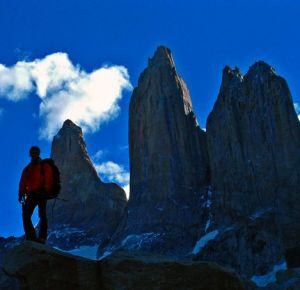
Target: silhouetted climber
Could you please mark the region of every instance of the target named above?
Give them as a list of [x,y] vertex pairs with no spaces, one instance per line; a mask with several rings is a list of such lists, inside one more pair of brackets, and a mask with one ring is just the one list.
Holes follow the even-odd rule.
[[[45,243],[47,236],[47,215],[46,210],[47,200],[52,194],[55,176],[54,175],[53,166],[45,161],[50,159],[41,160],[40,155],[40,149],[36,145],[30,148],[29,152],[31,159],[31,161],[23,170],[19,186],[19,202],[22,203],[22,210],[23,224],[26,240],[36,241],[41,243]],[[38,206],[39,222],[39,235],[38,238],[31,220],[32,215],[36,206]]]

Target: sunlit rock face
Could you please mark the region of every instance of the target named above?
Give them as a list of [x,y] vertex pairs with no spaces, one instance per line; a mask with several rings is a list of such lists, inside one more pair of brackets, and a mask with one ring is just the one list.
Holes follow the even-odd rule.
[[[130,197],[126,219],[114,237],[122,246],[137,248],[152,251],[173,251],[183,252],[192,246],[202,228],[201,224],[203,220],[200,208],[204,202],[203,197],[206,193],[209,181],[208,158],[206,146],[206,134],[199,126],[192,108],[192,103],[186,84],[176,71],[174,60],[169,49],[161,46],[156,51],[154,55],[148,62],[148,67],[141,73],[138,83],[132,94],[129,111],[130,180]],[[144,240],[140,244],[138,240]]]
[[203,186],[208,184],[208,165],[205,133],[197,123],[196,117],[192,110],[192,104],[188,89],[182,78],[177,74],[174,61],[169,48],[159,46],[153,58],[149,60],[148,66],[140,76],[138,84],[132,95],[130,105],[129,137],[130,149],[131,181],[130,185],[132,202],[140,198],[158,203],[169,201],[171,197],[178,202],[185,202],[189,195]]
[[48,209],[48,213],[50,221],[49,242],[57,246],[68,249],[76,247],[85,244],[106,243],[118,225],[120,221],[126,205],[126,198],[124,190],[114,183],[103,183],[100,179],[88,155],[81,128],[69,120],[66,120],[58,133],[53,139],[51,155],[59,169],[61,174],[62,189],[59,198],[56,202],[50,202]]

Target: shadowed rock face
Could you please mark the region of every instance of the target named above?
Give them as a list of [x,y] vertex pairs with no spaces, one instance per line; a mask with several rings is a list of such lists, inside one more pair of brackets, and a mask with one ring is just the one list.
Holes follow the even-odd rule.
[[213,261],[227,268],[234,269],[240,274],[249,278],[255,275],[262,275],[268,273],[273,267],[275,265],[282,261],[284,252],[282,243],[278,237],[281,234],[273,212],[267,212],[258,217],[242,218],[237,219],[231,226],[225,227],[221,225],[217,225],[219,232],[215,239],[212,240],[196,255],[195,260]]
[[124,239],[129,235],[138,235],[145,234],[149,238],[145,245],[141,245],[140,250],[145,246],[147,250],[160,251],[176,249],[182,251],[187,246],[191,247],[191,243],[195,238],[200,228],[201,219],[199,209],[201,205],[201,193],[209,182],[208,159],[205,132],[198,126],[196,118],[192,110],[192,105],[187,86],[177,73],[170,49],[159,46],[153,57],[149,59],[148,66],[142,73],[131,97],[129,119],[130,173],[130,198],[128,206],[127,218],[116,235],[120,240],[120,236]]
[[[127,216],[113,238],[112,244],[122,248],[174,254],[187,254],[196,251],[196,259],[212,260],[234,269],[248,277],[265,274],[283,258],[284,249],[289,243],[293,245],[299,239],[300,227],[294,224],[300,219],[299,209],[300,155],[300,129],[290,93],[285,80],[276,74],[273,68],[263,62],[256,62],[244,77],[237,69],[225,67],[219,96],[207,122],[207,135],[197,126],[187,88],[176,72],[174,62],[168,49],[160,46],[141,76],[131,98],[129,127],[131,180],[131,196],[128,206]],[[199,253],[195,250],[196,242],[216,231],[216,238],[204,244]]]
[[62,189],[60,198],[65,200],[57,200],[52,214],[52,209],[53,203],[49,203],[48,212],[50,223],[50,230],[49,241],[57,246],[64,248],[69,248],[76,247],[83,243],[88,243],[92,244],[96,242],[101,244],[106,242],[112,234],[119,223],[126,204],[126,199],[124,190],[114,183],[103,183],[100,179],[88,155],[83,137],[81,128],[76,125],[68,119],[53,140],[51,155],[59,169],[61,174]]
[[300,124],[295,112],[290,92],[284,79],[276,74],[273,68],[261,61],[254,64],[244,76],[240,73],[238,69],[224,68],[221,88],[216,102],[207,120],[207,146],[209,155],[212,189],[210,213],[210,231],[218,229],[219,235],[204,247],[196,258],[203,260],[216,261],[223,266],[230,267],[246,276],[263,275],[272,271],[274,265],[281,263],[284,259],[284,252],[287,247],[296,245],[300,238],[299,213],[300,201]]
[[299,195],[300,181],[300,124],[294,108],[290,92],[285,80],[276,74],[273,68],[260,60],[251,67],[244,77],[238,70],[225,67],[219,96],[207,121],[207,139],[213,191],[222,193],[219,197],[223,205],[225,212],[233,212],[237,215],[244,215],[249,216],[259,210],[273,208],[278,215],[278,223],[282,224],[281,228],[283,237],[287,238],[285,242],[292,242],[299,238],[300,228],[294,224],[300,218],[299,213],[300,199]]
[[49,247],[30,242],[27,242],[11,250],[6,257],[4,263],[4,270],[11,276],[19,280],[24,290],[51,290],[55,289],[66,290],[76,290],[82,289],[86,290],[107,289],[115,290],[120,289],[130,289],[134,290],[145,289],[173,289],[222,290],[243,290],[245,289],[241,280],[234,274],[212,263],[168,260],[163,257],[152,255],[119,252],[99,262],[85,259],[60,252]]

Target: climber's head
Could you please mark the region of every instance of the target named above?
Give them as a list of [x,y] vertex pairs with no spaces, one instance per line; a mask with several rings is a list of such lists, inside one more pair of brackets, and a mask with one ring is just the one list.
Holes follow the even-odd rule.
[[29,151],[29,154],[32,160],[35,161],[39,160],[40,158],[40,148],[36,146],[32,146]]

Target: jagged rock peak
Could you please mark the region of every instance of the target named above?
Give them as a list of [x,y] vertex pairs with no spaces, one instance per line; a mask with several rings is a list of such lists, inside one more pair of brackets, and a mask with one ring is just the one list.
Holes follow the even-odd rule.
[[[230,194],[234,191],[235,195],[230,197],[231,201],[230,208],[235,208],[242,214],[246,212],[250,214],[263,207],[268,208],[275,204],[282,207],[286,204],[299,203],[298,195],[300,166],[295,160],[300,160],[300,131],[299,122],[294,110],[292,97],[286,82],[281,76],[277,75],[274,69],[267,62],[259,61],[251,66],[245,76],[239,79],[240,73],[226,66],[223,73],[224,83],[211,113],[208,117],[206,126],[210,164],[213,188]],[[278,202],[279,198],[283,200],[282,204]]]
[[169,65],[174,68],[175,68],[175,64],[173,59],[172,54],[170,49],[164,46],[158,46],[158,47],[155,52],[153,57],[151,58],[149,58],[148,63],[149,66],[154,66]]
[[222,88],[230,87],[235,86],[242,82],[243,81],[243,77],[238,67],[233,68],[235,69],[230,68],[230,66],[226,65],[223,70],[222,79]]
[[257,61],[251,66],[245,76],[246,77],[249,79],[254,78],[262,77],[264,79],[270,76],[272,76],[276,75],[276,72],[274,68],[267,63],[263,61]]
[[[69,119],[64,121],[63,125],[57,134],[54,136],[52,150],[52,158],[61,160],[66,158],[66,153],[78,154],[82,157],[89,160],[85,142],[83,138],[83,133],[81,128]],[[62,158],[60,157],[65,156]]]
[[62,128],[69,127],[80,127],[76,125],[72,120],[68,119],[66,119],[63,124]]
[[251,66],[250,67],[247,73],[243,76],[243,75],[238,67],[236,67],[232,69],[230,66],[226,65],[223,70],[221,90],[223,89],[236,87],[240,85],[242,82],[246,80],[251,82],[254,81],[258,81],[262,83],[265,82],[268,78],[273,76],[277,76],[275,69],[267,63],[263,61],[257,61]]
[[[199,192],[208,184],[209,171],[205,132],[201,130],[197,124],[195,115],[192,110],[192,104],[188,89],[181,77],[177,74],[170,50],[165,47],[158,47],[148,66],[142,73],[139,79],[138,85],[134,90],[130,101],[129,120],[130,183],[130,197],[128,205],[128,214],[125,221],[119,229],[112,242],[113,246],[129,246],[123,242],[127,236],[137,236],[137,240],[142,238],[145,233],[155,233],[155,237],[139,247],[139,251],[173,251],[188,252],[194,243],[194,235],[187,236],[184,241],[180,238],[184,233],[184,228],[192,228],[199,231],[194,222],[199,220],[200,196]],[[182,243],[182,247],[178,245],[178,238]],[[171,228],[170,221],[174,221]]]
[[60,136],[63,132],[68,131],[73,131],[81,136],[83,135],[82,133],[82,129],[71,120],[69,119],[68,119],[64,121],[63,125],[59,131],[57,135]]
[[[82,129],[71,120],[70,119],[66,119],[68,120],[65,120],[62,126],[56,135],[54,136],[53,141],[60,139],[61,139],[62,136],[69,136],[69,138],[81,139],[83,139],[83,134]],[[85,144],[83,140],[84,146],[85,148]]]
[[[122,215],[126,204],[126,199],[124,189],[113,183],[103,183],[100,179],[87,151],[81,128],[70,120],[66,120],[57,135],[54,137],[51,150],[51,156],[55,162],[60,171],[61,183],[61,198],[68,201],[58,200],[55,204],[55,208],[51,209],[52,214],[49,218],[49,224],[50,234],[48,240],[51,244],[65,249],[69,249],[75,246],[105,242],[110,237],[121,220]],[[51,231],[59,231],[60,235],[51,234]],[[53,205],[50,201],[49,208]]]

